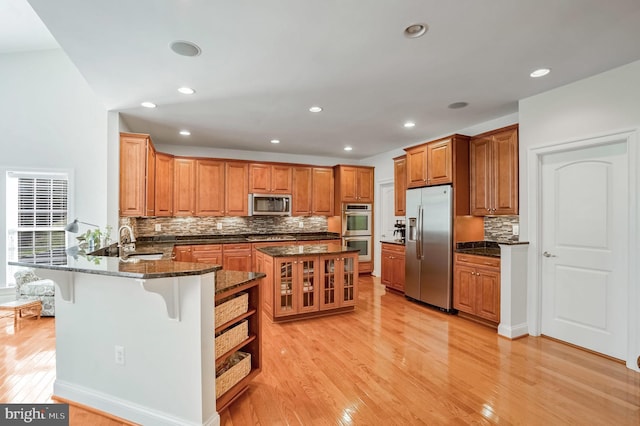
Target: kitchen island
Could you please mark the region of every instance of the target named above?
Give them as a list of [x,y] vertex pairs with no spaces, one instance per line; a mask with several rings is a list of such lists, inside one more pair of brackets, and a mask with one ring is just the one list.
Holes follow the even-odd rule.
[[263,309],[272,321],[279,322],[353,311],[357,300],[358,282],[358,250],[336,243],[334,244],[314,244],[291,246],[262,247],[257,249],[257,269],[266,275],[262,288]]
[[59,401],[79,404],[141,424],[168,425],[209,425],[220,424],[216,406],[216,373],[214,341],[214,300],[218,292],[227,292],[250,281],[260,279],[263,275],[246,273],[241,276],[221,276],[222,289],[216,289],[216,276],[221,266],[199,263],[176,262],[169,260],[148,260],[130,259],[123,261],[117,257],[69,256],[66,265],[42,265],[10,261],[11,265],[35,268],[40,276],[53,280],[56,285],[56,374],[53,398]]

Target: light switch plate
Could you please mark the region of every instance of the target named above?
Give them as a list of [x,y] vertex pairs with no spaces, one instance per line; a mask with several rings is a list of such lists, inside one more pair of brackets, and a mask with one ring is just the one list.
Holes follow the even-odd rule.
[[216,224],[217,230],[222,230],[223,226],[221,222],[220,222]]
[[158,232],[162,230],[162,228],[161,224],[155,224],[155,231]]
[[519,224],[513,224],[512,227],[512,233],[514,236],[518,236],[519,234]]

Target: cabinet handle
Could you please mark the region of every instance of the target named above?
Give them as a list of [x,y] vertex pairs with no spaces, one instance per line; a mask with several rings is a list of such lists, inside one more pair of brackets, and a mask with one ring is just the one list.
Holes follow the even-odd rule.
[[475,275],[475,272],[471,272],[471,275]]

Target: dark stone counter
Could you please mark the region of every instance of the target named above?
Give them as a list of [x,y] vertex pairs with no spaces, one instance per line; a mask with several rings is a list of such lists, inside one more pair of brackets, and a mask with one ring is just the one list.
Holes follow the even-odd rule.
[[506,240],[504,241],[484,241],[462,242],[456,244],[455,252],[483,256],[500,258],[500,249],[499,245],[525,245],[529,242],[515,241],[510,241]]
[[290,246],[282,246],[258,248],[258,250],[272,257],[281,257],[298,256],[315,255],[334,254],[354,252],[358,252],[360,249],[343,246],[339,243],[333,244],[314,244]]
[[246,283],[263,278],[267,275],[261,272],[249,272],[233,271],[221,270],[215,273],[215,291],[216,295],[225,292],[229,291]]

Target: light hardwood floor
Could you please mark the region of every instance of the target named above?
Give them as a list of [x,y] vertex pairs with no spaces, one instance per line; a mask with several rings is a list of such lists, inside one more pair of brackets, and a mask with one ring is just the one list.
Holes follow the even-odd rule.
[[[527,337],[512,341],[498,336],[495,330],[406,301],[402,296],[386,292],[377,278],[361,277],[360,290],[356,312],[335,316],[275,325],[264,319],[263,370],[246,393],[221,414],[221,424],[237,426],[254,425],[400,425],[419,424],[640,425],[640,374],[627,369],[623,364],[544,338]],[[39,321],[25,319],[15,334],[11,319],[0,319],[0,380],[0,402],[50,402],[55,371],[55,349],[54,320],[45,318]],[[82,410],[72,408],[71,425],[117,425],[122,424]]]

